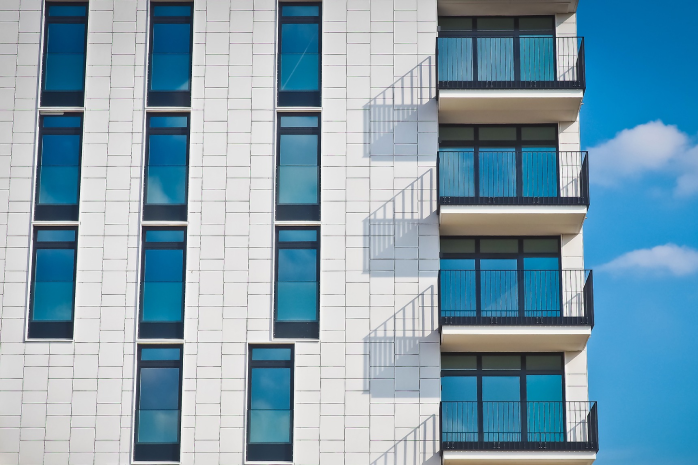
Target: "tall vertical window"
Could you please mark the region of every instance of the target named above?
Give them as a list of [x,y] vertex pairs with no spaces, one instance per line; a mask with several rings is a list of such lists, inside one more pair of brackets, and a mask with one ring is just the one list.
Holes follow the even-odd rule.
[[71,339],[73,335],[73,327],[75,292],[77,247],[77,228],[63,227],[53,228],[36,228],[34,232],[34,241],[28,336],[32,338]]
[[277,228],[276,247],[276,276],[274,336],[278,338],[319,338],[319,228],[291,227]]
[[193,4],[189,3],[151,3],[150,54],[148,88],[148,106],[175,106],[188,107],[191,103],[192,42],[193,38],[192,18]]
[[282,3],[280,18],[279,88],[279,95],[278,102],[279,106],[318,107],[321,105],[321,30],[320,24],[321,16],[321,3]]
[[77,221],[79,213],[80,171],[81,159],[82,115],[69,113],[62,116],[40,116],[40,125],[36,194],[35,219],[41,221]]
[[139,334],[140,338],[160,338],[179,339],[183,338],[185,280],[185,253],[186,243],[185,238],[186,230],[182,228],[145,228],[144,233],[142,277],[141,282]]
[[320,220],[320,191],[319,187],[320,171],[319,164],[320,142],[320,122],[319,114],[297,114],[283,114],[279,116],[277,171],[277,200],[276,219],[281,220]]
[[86,57],[87,29],[87,3],[74,3],[47,3],[47,12],[45,24],[45,35],[43,59],[41,105],[46,106],[82,107],[84,103],[84,92]]
[[187,219],[188,166],[189,150],[189,115],[177,114],[149,114],[148,119],[148,130],[146,154],[145,199],[143,215],[143,220],[178,220],[183,221]]
[[180,443],[182,391],[182,345],[140,345],[138,349],[138,362],[136,404],[134,460],[139,461],[167,461],[178,462],[180,458]]
[[247,461],[293,461],[293,371],[294,367],[292,346],[262,345],[250,347],[249,359],[250,373],[249,380],[247,446]]

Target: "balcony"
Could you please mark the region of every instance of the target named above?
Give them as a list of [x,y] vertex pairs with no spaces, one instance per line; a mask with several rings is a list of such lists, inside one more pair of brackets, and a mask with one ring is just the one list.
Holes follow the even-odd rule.
[[505,270],[501,271],[485,270],[442,270],[439,274],[439,296],[441,347],[443,352],[531,352],[580,351],[585,347],[594,324],[593,273],[587,270]]
[[458,31],[441,31],[437,40],[437,75],[440,124],[450,124],[547,123],[576,120],[583,99],[585,87],[585,52],[583,37],[556,37],[546,34],[536,35],[533,31],[525,35],[481,35],[488,32]]
[[438,10],[439,16],[501,16],[524,15],[540,15],[567,14],[576,12],[578,4],[578,0],[438,0]]
[[462,151],[440,151],[438,157],[438,192],[440,227],[443,235],[498,235],[504,231],[510,235],[554,235],[579,233],[586,216],[589,204],[589,174],[588,157],[586,152],[519,151],[515,152],[478,151],[470,149]]
[[462,465],[544,464],[555,465],[589,465],[595,460],[598,449],[598,423],[596,402],[441,402],[440,408],[441,428],[440,435],[443,464]]

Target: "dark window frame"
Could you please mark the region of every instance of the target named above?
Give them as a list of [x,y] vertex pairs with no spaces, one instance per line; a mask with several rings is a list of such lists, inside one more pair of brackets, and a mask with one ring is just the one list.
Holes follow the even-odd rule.
[[[191,113],[158,113],[147,113],[145,163],[143,176],[144,188],[143,217],[143,221],[186,221],[188,217],[189,170],[191,137]],[[186,135],[186,167],[184,200],[184,204],[151,204],[147,203],[148,186],[148,169],[150,166],[150,135]],[[177,127],[166,127],[150,128],[150,122],[152,117],[187,117],[187,125],[185,128]]]
[[[552,34],[553,38],[556,38],[557,27],[555,15],[526,15],[504,16],[464,16],[439,16],[438,19],[445,18],[472,19],[473,28],[470,30],[462,30],[444,29],[439,31],[439,36],[474,37],[484,36],[489,37],[499,36],[504,37],[518,37],[522,35],[530,35],[543,32]],[[495,30],[479,29],[477,24],[479,19],[493,19],[491,18],[502,19],[514,19],[514,30]],[[520,30],[520,19],[549,19],[552,23],[552,29],[528,30]]]
[[[86,82],[86,63],[88,40],[88,28],[89,6],[89,2],[58,2],[46,1],[44,7],[44,31],[42,55],[42,67],[40,105],[43,107],[83,107]],[[46,82],[46,62],[48,55],[48,32],[50,23],[77,24],[85,23],[85,51],[83,63],[83,87],[82,91],[49,91],[45,90]],[[85,6],[85,16],[49,16],[49,8],[52,6]]]
[[[139,291],[138,334],[139,339],[184,339],[184,332],[186,284],[187,227],[167,227],[147,226],[143,228],[141,254],[141,271]],[[168,250],[182,250],[183,254],[182,274],[181,321],[177,322],[143,322],[145,280],[146,266],[146,251],[151,249]],[[146,233],[149,231],[182,231],[185,239],[181,242],[146,242]]]
[[[475,260],[476,271],[480,272],[479,259],[517,259],[517,270],[523,270],[523,262],[524,258],[558,258],[558,269],[562,270],[562,244],[560,236],[441,236],[441,239],[464,239],[475,240],[475,252],[471,253],[446,253],[440,252],[440,259],[471,259]],[[518,240],[518,251],[515,253],[500,253],[490,252],[484,253],[480,252],[481,246],[481,240],[486,240],[495,239],[514,240]],[[530,239],[544,239],[557,241],[557,253],[535,252],[524,252],[524,241]]]
[[[246,415],[246,461],[276,461],[293,462],[294,427],[294,420],[295,368],[295,347],[291,344],[252,344],[248,346],[248,366]],[[250,430],[252,391],[252,368],[290,368],[290,421],[289,444],[273,444],[268,443],[250,444]],[[290,349],[291,353],[291,357],[290,361],[273,360],[252,360],[253,350],[258,348]]]
[[[40,115],[39,120],[39,135],[37,155],[37,161],[34,214],[35,221],[78,221],[79,217],[79,211],[81,187],[81,169],[83,146],[83,139],[84,117],[84,113],[66,112],[61,115]],[[43,148],[43,135],[79,135],[79,144],[78,163],[77,167],[78,173],[77,199],[75,204],[40,204],[39,201]],[[58,117],[63,116],[80,118],[80,125],[78,128],[68,127],[53,127],[45,128],[43,124],[45,116],[54,117]]]
[[[193,58],[194,50],[193,46],[194,24],[193,16],[195,11],[193,2],[159,2],[151,0],[149,8],[149,41],[147,74],[146,78],[147,94],[147,107],[191,107],[191,93],[193,82]],[[190,36],[189,91],[154,91],[150,89],[152,77],[154,30],[154,23],[173,24],[190,24]],[[191,15],[187,16],[154,16],[154,6],[190,6],[191,10]]]
[[[292,112],[283,112],[278,114],[277,121],[277,129],[276,180],[276,193],[275,197],[276,209],[276,219],[280,221],[320,221],[321,215],[321,143],[322,134],[321,131],[321,113],[310,112],[306,113]],[[279,204],[281,174],[280,171],[281,163],[281,135],[294,135],[296,134],[301,135],[317,135],[317,143],[318,197],[317,204]],[[318,118],[318,124],[317,128],[305,127],[281,128],[281,118],[295,116],[314,116]]]
[[[274,318],[274,338],[291,339],[319,339],[320,307],[320,283],[321,271],[320,267],[321,239],[319,226],[279,226],[275,229],[274,278],[274,308],[273,312]],[[317,250],[316,259],[316,280],[317,285],[316,298],[316,321],[277,321],[278,302],[279,251],[281,248],[286,249],[313,249]],[[317,240],[313,242],[279,242],[279,232],[285,230],[315,230],[317,233]]]
[[[136,391],[134,415],[134,450],[133,455],[134,461],[160,462],[165,461],[180,462],[180,456],[182,429],[183,372],[183,344],[138,344],[137,349],[137,364]],[[141,376],[141,368],[179,368],[180,377],[179,382],[179,419],[178,442],[174,444],[138,443],[139,423],[140,398],[141,392],[140,386]],[[158,349],[175,348],[180,350],[180,361],[169,360],[141,361],[141,354],[143,348],[147,349],[158,348]]]
[[[283,2],[279,3],[278,24],[277,77],[278,101],[278,106],[283,107],[322,107],[322,32],[323,2],[319,1],[317,2]],[[282,91],[281,86],[282,26],[285,24],[318,24],[318,91]],[[287,6],[316,6],[320,9],[318,16],[282,16],[282,8]]]
[[[72,340],[74,331],[75,311],[77,265],[78,239],[78,226],[42,226],[34,228],[32,239],[33,243],[31,273],[28,324],[28,339],[63,339]],[[73,285],[73,293],[71,321],[34,321],[33,317],[34,309],[37,255],[37,249],[74,249]],[[41,242],[37,241],[38,232],[42,230],[70,230],[75,232],[75,242],[64,241],[58,242]]]

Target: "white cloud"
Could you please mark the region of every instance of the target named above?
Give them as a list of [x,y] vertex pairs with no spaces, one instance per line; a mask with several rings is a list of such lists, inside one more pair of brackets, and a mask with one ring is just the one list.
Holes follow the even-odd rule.
[[678,197],[698,194],[698,145],[693,144],[688,136],[673,125],[667,125],[660,121],[653,121],[620,132],[612,139],[589,149],[590,154],[591,182],[606,186],[616,186],[626,179],[638,178],[649,172],[660,172],[676,177],[676,186],[674,192]]
[[668,272],[677,276],[685,276],[698,272],[698,250],[685,246],[679,246],[670,242],[669,244],[657,246],[650,249],[641,249],[629,252],[598,268],[602,271],[639,271],[641,270],[659,272]]

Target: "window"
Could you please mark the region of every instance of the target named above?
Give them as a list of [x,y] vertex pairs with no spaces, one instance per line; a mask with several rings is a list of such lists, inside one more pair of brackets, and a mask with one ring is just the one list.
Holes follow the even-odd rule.
[[276,275],[274,336],[278,338],[319,338],[319,228],[289,227],[277,228],[276,247]]
[[180,443],[182,392],[182,345],[138,345],[138,356],[134,456],[134,461],[167,461],[178,462],[180,458]]
[[150,57],[149,64],[148,95],[148,106],[172,106],[187,107],[191,105],[192,42],[193,38],[192,17],[193,3],[160,3],[151,3]]
[[185,280],[185,264],[186,232],[185,228],[144,228],[143,262],[141,284],[139,334],[140,338],[160,338],[179,339],[183,338]]
[[469,126],[441,125],[440,130],[439,175],[439,197],[472,197],[495,200],[508,197],[543,198],[559,197],[559,166],[557,130],[556,125],[496,126]]
[[81,107],[84,105],[84,92],[86,57],[88,3],[55,3],[49,2],[47,6],[47,12],[45,24],[42,78],[41,106]]
[[442,441],[452,443],[482,442],[565,442],[565,418],[563,359],[562,354],[482,354],[478,355],[443,353],[442,358],[441,380],[442,390]]
[[62,116],[41,116],[39,142],[36,193],[35,219],[41,221],[77,221],[79,214],[80,170],[81,164],[82,114],[67,113]]
[[321,31],[320,27],[321,9],[321,2],[315,3],[282,3],[280,19],[279,88],[279,95],[278,102],[279,106],[314,107],[321,107]]
[[34,232],[34,243],[28,333],[29,338],[68,339],[73,338],[73,327],[76,273],[77,243],[77,228],[72,227],[54,227],[52,228],[36,228]]
[[249,363],[250,369],[248,394],[247,461],[293,461],[293,417],[294,355],[293,346],[261,345],[250,347]]
[[148,130],[146,156],[145,197],[143,216],[144,221],[163,220],[172,220],[186,221],[187,217],[189,139],[189,114],[148,114]]
[[301,114],[294,113],[279,115],[277,171],[277,203],[276,216],[277,220],[303,220],[320,221],[320,191],[319,186],[320,170],[319,165],[320,143],[320,115],[315,113]]

